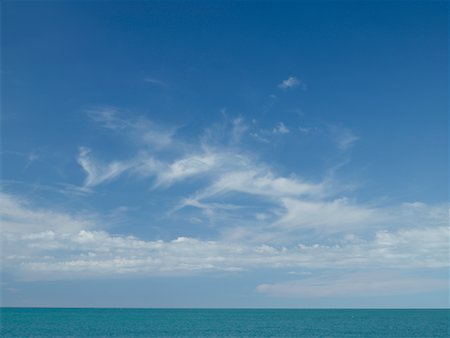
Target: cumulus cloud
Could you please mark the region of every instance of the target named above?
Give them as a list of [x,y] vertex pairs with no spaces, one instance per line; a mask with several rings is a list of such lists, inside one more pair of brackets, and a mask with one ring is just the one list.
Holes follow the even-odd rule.
[[[87,214],[37,208],[24,199],[4,194],[0,206],[2,221],[3,266],[10,271],[28,279],[91,277],[127,274],[143,274],[147,275],[201,273],[213,271],[235,271],[266,268],[304,269],[393,268],[442,268],[448,266],[448,206],[425,204],[417,201],[389,207],[365,204],[339,195],[340,190],[332,179],[308,180],[296,174],[282,174],[237,143],[248,127],[241,118],[232,120],[218,137],[216,130],[211,129],[197,141],[179,142],[170,128],[163,128],[144,118],[124,119],[113,109],[104,109],[89,113],[92,120],[109,130],[131,137],[137,149],[129,158],[111,161],[102,160],[86,147],[81,147],[77,159],[86,176],[82,190],[86,191],[126,175],[149,178],[149,185],[154,189],[163,189],[190,179],[198,179],[194,188],[184,189],[171,206],[176,205],[167,217],[180,213],[193,223],[197,224],[220,225],[208,238],[196,238],[186,226],[185,238],[173,233],[173,239],[167,241],[142,239],[122,233],[114,234],[107,231],[105,221]],[[329,130],[339,149],[346,150],[358,139],[349,130],[340,127]],[[267,284],[258,291],[274,294],[282,294],[278,285]],[[280,122],[275,128],[278,133],[288,133],[287,127]],[[159,153],[163,146],[175,151]],[[294,289],[296,285],[282,286],[286,289]]]
[[[105,275],[138,274],[158,275],[167,274],[202,273],[212,271],[236,271],[263,268],[305,268],[309,269],[324,268],[342,269],[349,268],[442,268],[448,267],[448,244],[445,237],[448,233],[448,227],[416,229],[414,234],[407,231],[389,233],[390,242],[385,242],[386,232],[369,241],[355,240],[331,246],[317,244],[309,245],[300,244],[290,247],[278,247],[264,244],[254,245],[219,240],[209,241],[183,237],[178,237],[171,241],[146,241],[130,236],[109,234],[104,231],[92,231],[82,230],[76,233],[63,233],[52,231],[22,234],[4,233],[3,238],[7,254],[4,258],[4,265],[13,272],[35,278],[55,278],[79,276],[90,277],[101,277]],[[425,235],[432,239],[432,243],[424,243],[420,236]],[[402,244],[397,246],[392,240]]]
[[[2,220],[3,268],[24,278],[33,279],[46,279],[100,277],[107,275],[136,274],[156,275],[169,274],[203,273],[213,271],[235,271],[265,268],[313,269],[322,268],[342,269],[355,268],[400,268],[404,269],[425,268],[448,268],[449,230],[448,225],[405,228],[393,231],[379,230],[373,235],[367,238],[347,234],[336,244],[302,243],[297,239],[287,247],[262,242],[256,243],[241,241],[232,241],[219,237],[213,240],[198,239],[191,237],[177,237],[170,241],[154,240],[145,240],[123,234],[112,234],[104,230],[104,224],[85,215],[65,213],[36,208],[27,202],[8,195],[2,195]],[[260,291],[271,292],[279,287],[263,286]]]
[[301,81],[296,78],[297,77],[292,76],[278,84],[278,87],[285,90],[291,88],[298,86],[301,84]]

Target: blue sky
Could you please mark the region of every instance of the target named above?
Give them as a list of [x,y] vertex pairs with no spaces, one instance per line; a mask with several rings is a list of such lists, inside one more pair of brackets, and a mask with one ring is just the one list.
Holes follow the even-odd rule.
[[448,6],[447,2],[290,2],[278,3],[166,2],[9,2],[2,3],[2,185],[0,210],[2,219],[2,305],[11,306],[251,307],[448,307]]

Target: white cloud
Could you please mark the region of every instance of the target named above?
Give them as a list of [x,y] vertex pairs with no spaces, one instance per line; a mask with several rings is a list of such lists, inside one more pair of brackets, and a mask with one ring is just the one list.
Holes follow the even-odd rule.
[[[236,118],[224,129],[209,129],[206,136],[197,143],[184,144],[182,148],[161,160],[157,152],[142,151],[130,159],[106,163],[94,158],[87,149],[81,148],[78,161],[87,174],[85,189],[115,179],[124,173],[152,178],[154,188],[162,189],[190,178],[198,177],[198,190],[180,197],[181,203],[170,212],[167,217],[178,216],[175,212],[185,213],[186,219],[198,224],[219,225],[211,242],[190,237],[171,241],[144,241],[134,237],[108,234],[102,227],[80,228],[78,232],[56,232],[53,226],[30,233],[31,237],[8,235],[9,248],[23,247],[34,253],[24,258],[18,254],[10,255],[10,266],[19,265],[31,275],[41,272],[91,275],[125,273],[160,274],[262,268],[294,268],[402,267],[407,268],[446,266],[448,259],[442,255],[448,248],[447,207],[431,206],[417,202],[391,207],[366,205],[337,195],[339,189],[332,180],[307,181],[295,175],[281,175],[252,155],[235,146],[247,127],[241,118]],[[147,126],[147,122],[128,121],[123,128],[116,115],[107,113],[100,118],[108,128],[116,130],[132,130],[140,141],[152,127]],[[340,149],[347,149],[357,138],[346,129],[334,127],[329,129]],[[280,122],[278,132],[286,132],[287,128]],[[172,146],[177,143],[170,137],[166,140]],[[55,248],[60,251],[58,255],[51,254]]]
[[131,125],[129,121],[119,118],[119,112],[117,108],[111,107],[103,107],[103,108],[88,110],[86,112],[89,118],[93,121],[97,123],[101,126],[105,128],[118,131],[131,127]]
[[257,132],[253,132],[249,134],[251,136],[256,140],[260,142],[268,144],[269,143],[271,142],[266,138],[262,136],[258,133]]
[[127,119],[121,117],[121,113],[116,107],[106,107],[102,108],[88,110],[87,113],[91,120],[103,127],[128,136],[132,140],[142,145],[149,146],[156,150],[162,149],[174,145],[173,138],[176,128],[166,128],[157,124],[142,116],[137,118]]
[[29,154],[28,153],[27,159],[27,163],[25,165],[23,170],[25,170],[34,162],[40,159],[40,156],[34,152],[33,152]]
[[262,167],[258,169],[254,168],[248,170],[225,173],[213,184],[213,190],[220,191],[234,191],[256,195],[272,197],[291,196],[320,195],[323,191],[324,187],[322,183],[313,183],[305,182],[293,177],[289,178],[275,175],[268,169]]
[[[275,205],[279,205],[282,197],[320,197],[325,195],[328,186],[328,182],[320,182],[316,183],[303,181],[295,177],[285,177],[276,175],[268,168],[261,164],[254,163],[247,158],[235,158],[228,156],[226,157],[232,160],[228,166],[221,165],[221,172],[217,172],[209,186],[190,197],[190,200],[201,201],[205,201],[225,196],[230,193],[238,193],[252,195],[259,198],[264,198],[272,201]],[[180,208],[184,206],[183,203]]]
[[39,155],[36,151],[32,151],[28,153],[25,153],[17,151],[10,151],[2,150],[1,152],[0,150],[0,154],[3,155],[5,154],[18,156],[23,158],[27,160],[23,168],[23,171],[27,170],[30,165],[37,161],[41,159],[41,155]]
[[222,159],[214,153],[204,153],[202,154],[196,154],[188,156],[178,160],[176,160],[158,172],[156,185],[168,185],[180,180],[203,173],[207,173],[217,166],[217,165]]
[[[5,250],[4,265],[11,271],[33,278],[45,278],[54,279],[77,276],[86,277],[100,277],[105,275],[130,274],[148,274],[152,275],[167,274],[202,273],[210,271],[235,271],[264,268],[274,269],[279,268],[315,269],[320,268],[337,269],[360,268],[444,268],[448,266],[448,244],[444,236],[448,234],[448,228],[432,228],[416,229],[414,234],[406,232],[389,233],[390,238],[403,245],[398,246],[391,242],[387,243],[377,235],[372,241],[354,240],[338,246],[314,245],[300,245],[289,247],[276,247],[265,244],[248,244],[232,242],[199,240],[194,238],[179,237],[171,241],[146,241],[130,236],[112,235],[102,231],[90,231],[82,230],[77,233],[59,233],[52,231],[16,235],[7,233],[3,235]],[[419,236],[426,234],[428,239],[432,239],[432,244],[426,244]]]
[[0,193],[0,205],[1,229],[3,233],[38,233],[44,231],[54,231],[64,233],[69,233],[76,232],[82,229],[90,229],[94,228],[97,220],[93,215],[82,213],[72,215],[64,212],[35,208],[28,201],[6,193]]
[[[214,140],[221,131],[208,129],[205,137],[201,139],[200,144],[184,144],[182,150],[186,154],[176,157],[175,159],[162,161],[155,158],[156,154],[149,155],[145,152],[141,152],[131,159],[119,161],[103,162],[93,157],[89,150],[81,147],[78,161],[87,175],[84,186],[86,188],[91,188],[100,184],[113,180],[126,173],[143,177],[154,177],[153,186],[163,188],[191,177],[200,175],[206,187],[191,198],[199,200],[231,191],[272,198],[276,197],[310,195],[317,195],[321,193],[322,183],[315,183],[305,182],[293,176],[287,177],[276,175],[263,163],[259,163],[244,153],[233,147],[240,137],[248,128],[241,118],[235,118],[228,133],[232,146],[226,146],[222,140],[213,147]],[[108,111],[101,111],[101,114],[94,115],[97,121],[102,121],[112,128],[116,128],[117,122],[117,113]],[[288,129],[281,121],[273,131],[279,133],[289,133]],[[136,123],[127,122],[126,124],[135,126]],[[185,150],[191,150],[188,154]]]
[[134,127],[137,138],[141,140],[145,144],[150,145],[158,149],[165,148],[174,145],[173,138],[175,132],[175,128],[163,128],[144,118],[140,118],[136,123]]
[[152,78],[145,78],[144,81],[145,82],[157,85],[163,87],[168,87],[167,83],[164,82],[160,80]]
[[204,173],[208,173],[223,163],[225,159],[223,155],[206,150],[205,152],[191,154],[171,162],[163,162],[144,152],[140,153],[134,157],[126,161],[116,161],[104,163],[94,158],[89,150],[85,148],[80,148],[80,153],[78,158],[78,162],[87,174],[84,185],[85,188],[90,188],[115,179],[125,173],[136,175],[140,177],[155,177],[153,187],[166,187],[190,177]]
[[383,213],[373,208],[359,205],[352,203],[346,198],[341,198],[329,201],[307,201],[290,198],[283,198],[282,203],[286,210],[284,215],[276,224],[282,227],[299,228],[311,228],[317,231],[340,231],[352,229],[365,228],[369,225],[382,221]]
[[288,134],[290,131],[285,125],[283,122],[278,122],[273,129],[273,133],[278,134]]
[[341,126],[329,126],[329,130],[331,135],[332,140],[334,141],[338,149],[342,150],[346,150],[350,148],[355,142],[359,140],[359,137],[357,136],[350,130]]
[[243,134],[248,130],[248,126],[244,123],[244,121],[242,117],[238,117],[238,118],[233,119],[232,124],[231,138],[232,142],[237,143],[239,142]]
[[[275,172],[266,164],[223,141],[216,143],[208,136],[201,139],[200,143],[185,144],[180,156],[179,151],[174,159],[161,161],[146,152],[141,152],[129,160],[105,163],[96,159],[85,149],[81,149],[79,159],[80,164],[87,174],[84,188],[90,188],[115,179],[124,173],[152,179],[148,185],[161,190],[189,179],[196,179],[196,192],[186,191],[184,196],[179,196],[179,203],[167,211],[169,218],[179,212],[191,219],[202,219],[211,226],[221,226],[220,232],[225,238],[237,240],[291,244],[300,236],[309,239],[327,234],[341,234],[350,231],[358,233],[411,226],[442,225],[446,217],[442,207],[431,207],[418,203],[406,204],[402,206],[388,207],[365,205],[338,195],[339,187],[331,180],[307,181],[295,175],[284,176]],[[228,136],[232,141],[236,133],[242,133],[242,119],[236,118],[228,131]],[[335,127],[334,132],[336,136],[350,133],[345,129]],[[216,129],[208,129],[208,135],[217,135]],[[268,216],[263,219],[254,216],[263,212]],[[191,206],[200,210],[184,209]]]
[[283,81],[279,84],[278,85],[279,88],[284,89],[292,88],[300,85],[301,83],[302,82],[295,77],[292,76],[287,79]]
[[299,126],[298,129],[299,131],[305,134],[309,134],[311,132],[311,128],[303,127]]
[[[3,257],[2,262],[4,269],[28,279],[45,279],[97,277],[122,274],[170,274],[201,273],[211,271],[234,271],[264,268],[282,268],[305,269],[330,268],[336,269],[359,268],[400,268],[404,269],[425,268],[448,268],[449,230],[448,225],[403,228],[395,231],[380,230],[366,239],[350,233],[343,237],[337,243],[329,245],[299,242],[299,237],[294,238],[290,246],[282,246],[261,242],[230,241],[219,236],[214,240],[203,240],[185,237],[179,237],[171,241],[151,240],[144,240],[131,236],[120,234],[113,235],[105,231],[105,224],[88,214],[73,214],[37,208],[25,201],[9,195],[2,194],[1,204]],[[233,206],[222,206],[236,211]]]
[[[323,196],[324,182],[306,182],[294,176],[286,177],[275,174],[265,163],[260,163],[232,146],[248,128],[240,117],[233,119],[230,129],[225,131],[219,128],[208,129],[205,136],[201,138],[200,144],[190,143],[184,143],[182,148],[175,153],[183,153],[171,160],[158,160],[154,151],[151,156],[147,152],[142,151],[132,158],[127,160],[103,162],[93,157],[89,150],[81,147],[78,161],[87,175],[83,188],[90,188],[115,179],[126,172],[131,175],[154,178],[153,186],[163,188],[192,177],[197,176],[201,177],[207,186],[190,198],[200,200],[230,192],[244,193],[267,198],[279,198],[293,196],[314,196],[319,197]],[[157,138],[163,143],[176,143],[167,132],[166,138],[153,134],[152,128],[145,125],[152,123],[144,119],[138,119],[134,121],[120,119],[116,110],[98,110],[91,114],[93,119],[109,128],[122,130],[130,128],[139,135],[140,139]],[[290,130],[280,121],[273,130],[274,133],[287,134]],[[227,134],[232,143],[230,147],[222,140],[215,142],[220,133]],[[327,188],[332,187],[327,182]],[[277,204],[282,202],[278,199]],[[135,121],[144,121],[139,123]]]
[[88,188],[114,179],[133,166],[132,162],[127,163],[125,162],[115,161],[105,164],[98,161],[93,158],[89,149],[81,147],[79,151],[78,162],[85,172],[86,172],[87,176],[83,185]]

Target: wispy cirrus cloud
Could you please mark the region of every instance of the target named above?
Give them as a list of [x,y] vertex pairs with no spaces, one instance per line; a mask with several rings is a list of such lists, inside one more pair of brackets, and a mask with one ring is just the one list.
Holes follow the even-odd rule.
[[168,84],[166,82],[153,78],[146,78],[145,77],[144,82],[157,85],[163,87],[168,87]]
[[140,177],[150,177],[154,178],[153,187],[167,187],[174,183],[193,176],[210,171],[217,163],[217,159],[215,154],[201,153],[188,155],[170,162],[166,162],[155,159],[154,156],[144,152],[140,153],[128,160],[107,162],[102,162],[92,156],[90,150],[85,148],[80,148],[80,152],[78,158],[78,162],[87,175],[84,183],[84,187],[89,188],[117,179],[121,175],[126,173]]
[[287,178],[282,176],[278,176],[272,173],[269,168],[260,167],[256,164],[249,164],[240,170],[226,171],[216,177],[212,184],[202,191],[196,194],[196,199],[206,199],[231,192],[245,193],[246,194],[271,198],[279,198],[285,196],[319,196],[324,193],[325,182],[314,183],[303,181],[294,177]]
[[24,158],[26,161],[25,165],[24,165],[22,170],[24,171],[28,169],[33,163],[40,160],[42,156],[37,151],[33,151],[26,153],[21,152],[17,151],[8,151],[2,150],[4,151],[0,151],[0,155],[4,155],[5,154],[18,156]]
[[360,137],[356,135],[355,134],[354,132],[347,128],[341,126],[335,125],[330,125],[328,128],[332,139],[335,143],[338,149],[343,151],[348,149],[352,147],[354,143],[360,139]]
[[156,186],[169,185],[186,178],[201,174],[206,174],[218,166],[221,161],[223,160],[219,154],[205,152],[198,154],[192,154],[176,160],[171,163],[164,166],[165,167],[160,167],[160,171],[156,173]]
[[256,290],[261,293],[279,297],[319,298],[326,297],[359,297],[364,296],[369,297],[372,295],[382,296],[403,294],[426,293],[432,290],[446,291],[448,287],[448,281],[444,278],[437,278],[411,275],[404,272],[394,271],[381,268],[373,270],[345,273],[339,272],[332,275],[309,276],[304,279],[271,284],[262,284],[258,286]]
[[234,119],[233,118],[232,124],[231,137],[231,141],[235,143],[238,143],[243,135],[247,132],[249,128],[248,127],[245,123],[243,117],[238,117]]
[[156,150],[167,148],[174,145],[174,141],[173,138],[177,128],[173,127],[164,127],[155,123],[149,119],[142,116],[131,118],[126,118],[122,117],[122,112],[118,109],[114,107],[104,107],[100,108],[87,110],[87,114],[92,121],[98,124],[102,127],[111,130],[129,137],[132,140],[140,144],[149,146]]
[[355,230],[359,227],[364,227],[365,229],[372,224],[381,223],[385,223],[387,215],[382,211],[375,208],[354,203],[343,197],[335,199],[318,201],[316,200],[311,201],[289,198],[283,198],[282,203],[286,211],[284,215],[277,221],[277,225],[283,227],[316,229],[318,232],[323,231],[328,232],[334,228],[337,231],[347,230],[351,229]]
[[[80,147],[77,160],[86,175],[82,191],[86,192],[126,175],[148,179],[148,186],[163,192],[173,185],[180,185],[182,193],[173,197],[171,205],[167,206],[167,219],[178,217],[186,221],[186,235],[173,234],[170,240],[149,240],[121,233],[109,233],[104,220],[87,215],[35,208],[29,201],[6,195],[6,208],[2,209],[7,231],[3,235],[7,256],[4,260],[4,267],[27,279],[90,278],[119,275],[162,275],[199,274],[214,271],[236,271],[256,269],[301,269],[396,268],[413,269],[421,268],[440,269],[449,264],[444,254],[448,248],[448,207],[415,202],[386,207],[382,205],[362,203],[342,195],[342,190],[332,178],[308,180],[297,173],[284,174],[245,148],[245,134],[253,132],[242,117],[228,120],[226,125],[208,129],[196,139],[183,142],[174,132],[175,128],[164,128],[145,118],[125,118],[115,109],[102,109],[88,114],[101,127],[131,139],[130,145],[133,150],[127,158],[106,161],[86,147]],[[341,127],[329,131],[340,150],[345,150],[355,141],[352,132]],[[210,237],[200,238],[188,229],[194,222],[198,227],[207,224],[212,229]],[[268,294],[281,294],[280,287],[267,284],[258,290]],[[274,132],[266,128],[268,136]],[[160,149],[168,150],[161,156]],[[295,287],[281,285],[290,290]]]
[[102,163],[91,156],[91,151],[84,147],[79,148],[79,155],[77,160],[79,164],[83,169],[87,175],[84,183],[84,187],[89,188],[114,179],[129,169],[133,167],[134,163],[130,162],[125,162],[115,161],[108,163]]
[[89,230],[96,227],[97,216],[84,212],[69,214],[63,211],[53,210],[46,208],[37,208],[28,200],[17,196],[5,193],[0,193],[0,205],[1,227],[3,234],[11,234],[22,233],[22,234],[43,232],[48,231],[55,231],[63,233],[70,233],[79,231],[83,229]]
[[[253,194],[258,194],[262,192],[267,196],[274,193],[279,197],[284,184],[286,190],[303,188],[306,184],[291,178],[278,177],[263,163],[258,163],[244,152],[234,146],[248,129],[242,117],[232,119],[229,129],[219,130],[208,128],[197,143],[178,142],[173,138],[172,129],[169,129],[161,135],[154,131],[162,129],[144,118],[132,120],[121,118],[116,109],[102,109],[88,112],[91,119],[106,128],[126,134],[132,133],[135,138],[154,144],[152,138],[157,138],[159,142],[177,148],[179,154],[172,159],[158,159],[155,152],[140,151],[133,157],[129,159],[104,162],[95,158],[89,149],[81,146],[78,158],[78,162],[86,173],[85,187],[91,187],[114,180],[124,173],[155,178],[154,186],[164,187],[201,173],[210,179],[209,187],[203,190],[215,194],[224,191],[235,191]],[[289,130],[281,121],[273,128],[273,133],[287,134]]]
[[[282,242],[303,230],[311,231],[317,235],[324,233],[342,233],[346,231],[361,231],[368,228],[375,229],[397,224],[404,225],[402,218],[392,216],[402,214],[405,219],[418,219],[421,213],[424,224],[433,220],[420,209],[413,218],[405,214],[419,208],[419,204],[389,208],[358,203],[342,195],[341,188],[329,177],[322,180],[311,181],[294,174],[287,176],[279,174],[269,165],[237,146],[235,141],[249,128],[241,117],[231,120],[227,128],[218,125],[219,130],[209,127],[197,142],[186,143],[171,138],[170,143],[173,147],[183,144],[182,148],[177,150],[172,157],[158,158],[157,152],[140,151],[129,159],[104,162],[96,159],[88,149],[81,147],[78,162],[87,174],[83,188],[89,189],[116,179],[125,174],[150,179],[149,184],[153,189],[165,189],[173,185],[197,179],[194,191],[186,190],[184,196],[180,196],[176,207],[168,209],[169,215],[181,211],[186,207],[197,208],[201,214],[193,217],[200,219],[202,214],[206,213],[209,221],[223,225],[230,220],[234,211],[229,208],[223,208],[223,204],[234,205],[233,199],[245,200],[245,204],[240,203],[241,221],[248,223],[247,230],[240,227],[227,227],[226,233],[229,238],[245,239],[255,233],[253,226],[255,219],[254,213],[260,213],[259,207],[262,202],[267,210],[267,217],[259,220],[258,234],[253,237],[271,241],[275,238]],[[118,119],[116,112],[102,111],[100,115],[95,115],[99,123],[105,123],[109,127],[117,125],[132,126],[137,138],[141,138],[138,133],[147,133],[146,128],[136,130],[134,121]],[[338,145],[345,149],[356,139],[351,131],[342,127],[330,127]],[[278,129],[286,128],[281,122]]]

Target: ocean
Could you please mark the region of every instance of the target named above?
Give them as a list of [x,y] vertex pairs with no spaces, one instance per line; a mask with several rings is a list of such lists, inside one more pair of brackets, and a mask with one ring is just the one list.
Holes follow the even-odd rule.
[[1,337],[366,337],[450,337],[449,328],[449,321],[450,310],[444,309],[415,310],[347,309],[102,309],[68,308],[1,308]]

